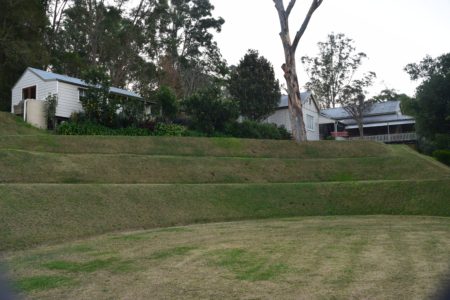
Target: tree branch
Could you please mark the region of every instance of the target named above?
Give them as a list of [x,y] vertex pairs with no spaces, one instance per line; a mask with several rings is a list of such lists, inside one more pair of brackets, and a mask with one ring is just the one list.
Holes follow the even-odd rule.
[[289,16],[296,2],[296,0],[291,0],[286,10],[286,15],[288,19],[289,17]]
[[[297,33],[295,37],[294,41],[292,45],[292,51],[295,52],[297,48],[299,42],[304,33],[305,32],[308,25],[313,14],[318,7],[322,4],[323,0],[313,0],[307,15],[300,29]],[[292,3],[293,0],[290,2]]]
[[287,23],[287,21],[286,12],[284,7],[283,0],[273,0],[280,19],[280,21],[282,32],[285,31]]
[[136,23],[138,19],[139,15],[141,12],[144,2],[144,0],[141,0],[135,14],[133,21],[133,25],[136,25]]

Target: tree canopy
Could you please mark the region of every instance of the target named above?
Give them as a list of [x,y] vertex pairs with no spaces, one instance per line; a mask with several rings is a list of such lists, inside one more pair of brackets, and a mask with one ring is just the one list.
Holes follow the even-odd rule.
[[423,80],[417,89],[415,98],[403,101],[402,105],[406,110],[414,115],[416,120],[416,129],[418,134],[433,144],[434,148],[445,148],[450,149],[450,52],[433,59],[429,56],[425,57],[420,63],[413,63],[406,66],[405,70],[410,76],[412,80]]
[[363,118],[365,113],[370,109],[374,102],[367,99],[367,88],[373,84],[373,80],[376,78],[376,74],[373,72],[364,75],[361,79],[353,80],[350,85],[346,85],[343,89],[343,95],[340,102],[344,108],[352,117],[356,121],[358,125],[360,136],[362,137],[364,136],[363,127]]
[[229,89],[230,93],[239,103],[241,115],[255,121],[259,121],[264,119],[275,111],[280,100],[281,94],[278,80],[276,80],[272,64],[264,57],[259,55],[258,51],[254,50],[249,50],[241,60],[237,67],[232,70],[229,82]]
[[209,85],[217,78],[223,78],[227,72],[227,67],[214,40],[214,33],[219,32],[224,22],[223,18],[211,16],[214,9],[209,0],[142,0],[135,2],[124,0],[111,1],[101,0],[41,0],[19,1],[6,0],[0,12],[0,54],[0,109],[9,109],[11,88],[28,66],[40,68],[76,77],[82,77],[83,72],[92,67],[105,70],[112,86],[132,88],[147,98],[154,97],[159,86],[165,85],[174,90],[179,98],[184,98]]
[[344,89],[348,85],[350,85],[356,72],[362,64],[363,59],[368,56],[362,52],[357,52],[352,39],[347,37],[341,33],[332,33],[327,36],[327,41],[318,43],[319,52],[316,57],[303,56],[301,60],[305,67],[310,79],[305,85],[307,89],[312,90],[323,108],[333,108],[342,102]]
[[17,1],[11,0],[2,1],[0,12],[0,110],[10,110],[11,98],[11,90],[13,86],[27,67],[36,67],[41,68],[46,65],[49,57],[45,46],[45,33],[49,23],[45,11],[45,7],[42,0]]
[[378,95],[373,96],[370,100],[374,102],[378,102],[395,101],[400,101],[403,99],[408,98],[410,97],[403,93],[399,93],[394,89],[384,88],[386,89],[381,90]]

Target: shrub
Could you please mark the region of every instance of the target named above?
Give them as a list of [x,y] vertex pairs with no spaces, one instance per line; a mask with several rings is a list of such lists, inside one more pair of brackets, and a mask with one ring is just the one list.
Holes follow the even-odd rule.
[[160,87],[156,95],[157,100],[159,103],[161,107],[162,115],[166,120],[170,120],[175,118],[178,112],[179,108],[178,102],[175,94],[173,90],[168,87],[164,86],[163,86],[161,87]]
[[265,139],[287,140],[292,138],[291,134],[282,126],[278,126],[274,124],[260,123],[254,121],[250,121],[246,120],[241,123],[235,122],[228,125],[224,133],[231,136],[240,138],[244,138]]
[[46,110],[47,124],[47,128],[50,129],[54,129],[56,125],[56,111],[58,100],[58,95],[56,94],[50,94],[46,97],[45,101],[47,102]]
[[175,124],[170,124],[158,123],[155,127],[155,129],[153,133],[155,136],[182,136],[186,130],[183,126]]
[[186,130],[183,134],[183,136],[190,137],[207,137],[207,134],[203,132],[195,130]]
[[90,121],[101,124],[110,126],[110,125],[114,124],[118,108],[118,103],[110,93],[109,90],[111,84],[110,79],[105,70],[101,68],[91,68],[83,73],[84,80],[89,85],[84,91],[84,96],[80,97],[81,102],[86,116]]
[[186,130],[185,127],[179,125],[158,123],[152,128],[141,128],[131,126],[131,127],[118,128],[114,129],[101,125],[90,122],[65,122],[57,127],[56,133],[62,135],[96,135],[119,136],[149,136],[153,135],[158,136],[182,136]]
[[136,136],[147,136],[151,135],[151,131],[147,129],[141,128],[131,127],[116,129],[112,129],[105,126],[92,123],[88,122],[81,123],[71,122],[64,122],[57,127],[56,133],[62,135],[113,135]]
[[433,156],[439,161],[449,166],[450,166],[450,150],[437,150],[433,152]]
[[223,131],[226,124],[237,119],[239,112],[238,105],[235,101],[226,99],[222,97],[220,89],[217,87],[213,87],[193,95],[185,101],[185,105],[186,111],[192,119],[192,125],[193,129],[199,130],[210,135],[217,131]]

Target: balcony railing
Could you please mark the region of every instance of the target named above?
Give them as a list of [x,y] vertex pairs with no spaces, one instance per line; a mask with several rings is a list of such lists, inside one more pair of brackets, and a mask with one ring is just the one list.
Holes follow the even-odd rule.
[[350,137],[347,139],[352,140],[369,140],[383,142],[404,142],[413,141],[417,140],[417,136],[415,132],[411,132],[409,133],[400,133],[392,134],[378,135],[359,137]]

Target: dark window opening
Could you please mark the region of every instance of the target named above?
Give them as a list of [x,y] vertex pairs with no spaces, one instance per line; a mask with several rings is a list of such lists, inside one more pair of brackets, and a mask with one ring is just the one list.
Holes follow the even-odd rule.
[[30,99],[36,99],[36,86],[33,86],[25,88],[22,91],[22,98],[23,100]]
[[86,97],[86,94],[87,90],[82,88],[80,88],[78,89],[79,93],[79,98]]

